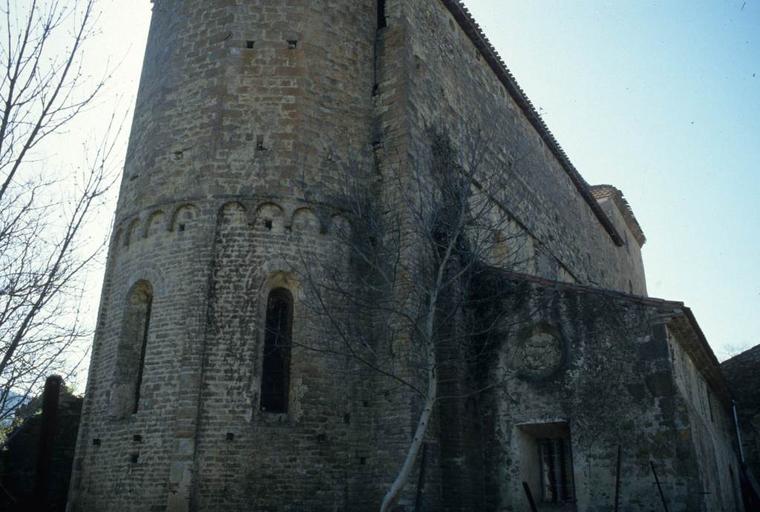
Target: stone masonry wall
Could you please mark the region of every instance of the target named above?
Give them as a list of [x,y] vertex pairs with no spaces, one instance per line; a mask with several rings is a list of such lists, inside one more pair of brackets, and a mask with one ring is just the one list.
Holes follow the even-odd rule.
[[[640,253],[617,246],[564,170],[439,0],[385,1],[388,26],[378,31],[376,1],[322,0],[156,0],[108,260],[71,488],[70,511],[367,510],[375,508],[403,459],[419,410],[419,399],[365,370],[360,372],[345,361],[309,350],[310,340],[325,334],[324,320],[300,305],[304,265],[344,257],[333,240],[337,227],[345,223],[343,199],[353,186],[372,183],[379,196],[388,196],[390,170],[424,170],[429,163],[429,127],[445,130],[460,148],[472,144],[475,133],[487,143],[482,160],[502,178],[493,194],[512,217],[512,224],[523,233],[533,261],[525,270],[544,276],[646,294]],[[289,289],[295,298],[289,413],[280,417],[259,411],[263,319],[267,292],[278,285]],[[149,283],[153,293],[138,411],[123,417],[113,414],[127,299],[136,283]],[[459,450],[476,450],[481,435],[463,421],[463,431],[429,452],[430,467],[425,503],[438,508]],[[415,499],[413,488],[401,500],[407,506]],[[461,486],[474,497],[477,485]]]
[[[624,238],[625,244],[624,248],[630,261],[636,262],[642,260],[641,249],[642,249],[636,241],[634,236],[626,224],[622,214],[616,205],[610,200],[600,202],[600,205],[607,215],[610,220]],[[629,293],[639,295],[647,295],[646,289],[635,289],[633,284],[634,280],[630,278],[624,290]]]
[[[567,510],[597,511],[610,510],[615,500],[618,446],[621,454],[620,510],[654,510],[662,507],[650,463],[654,464],[670,511],[741,510],[730,474],[737,469],[726,399],[713,394],[713,418],[700,399],[698,404],[685,383],[700,377],[687,356],[682,360],[679,346],[663,319],[679,315],[677,304],[653,302],[566,285],[508,279],[501,311],[507,311],[499,331],[488,336],[495,354],[487,374],[495,390],[482,396],[478,405],[493,422],[484,424],[484,445],[495,447],[487,452],[485,491],[489,510],[529,511],[521,482],[531,481],[533,495],[540,502],[537,471],[526,443],[534,434],[539,437],[555,424],[567,427],[572,448],[575,506]],[[684,371],[697,373],[687,378]]]
[[[198,510],[332,510],[331,505],[349,511],[348,501],[356,499],[351,486],[356,474],[362,469],[353,442],[354,425],[361,417],[361,411],[355,411],[351,401],[352,377],[342,358],[319,353],[322,330],[314,312],[304,307],[303,285],[299,280],[304,271],[296,266],[303,259],[314,264],[321,258],[338,257],[340,249],[334,247],[335,222],[322,232],[318,218],[306,208],[297,210],[288,231],[283,222],[275,221],[271,231],[260,223],[250,227],[242,205],[230,204],[221,213],[215,246],[212,308],[209,312],[209,330],[203,362],[204,368],[196,451],[197,488],[193,497],[193,506]],[[262,327],[269,290],[281,287],[289,289],[295,298],[289,405],[287,414],[261,412],[259,401],[264,333]]]
[[[186,444],[193,434],[186,423],[194,418],[193,403],[183,400],[183,393],[197,393],[197,343],[204,338],[208,271],[214,226],[205,219],[214,218],[215,209],[213,204],[177,205],[162,216],[166,222],[154,230],[136,230],[137,235],[127,238],[124,231],[117,231],[113,242],[101,301],[100,314],[93,350],[70,499],[74,510],[165,510],[168,492],[168,478],[177,444]],[[138,413],[119,419],[112,416],[111,388],[116,375],[117,353],[128,295],[135,283],[142,280],[152,283],[153,299]]]
[[743,440],[743,446],[747,463],[756,479],[760,473],[760,375],[758,371],[760,367],[760,346],[756,346],[722,363],[721,367],[728,381],[736,400]]
[[639,251],[616,245],[547,145],[527,119],[525,113],[509,93],[446,6],[453,2],[419,0],[408,1],[390,0],[389,11],[400,16],[389,20],[389,28],[399,23],[406,31],[403,43],[407,47],[406,88],[407,129],[410,143],[408,153],[410,169],[425,169],[429,129],[434,128],[449,133],[462,152],[475,147],[482,171],[500,176],[496,189],[491,191],[536,245],[536,271],[545,277],[555,279],[567,273],[575,282],[646,295],[644,271]]
[[[375,5],[351,2],[320,2],[156,0],[103,291],[71,493],[71,510],[250,510],[250,496],[257,496],[256,509],[267,510],[282,492],[313,510],[346,501],[351,480],[350,467],[368,462],[346,438],[355,425],[373,423],[346,405],[354,385],[321,358],[295,348],[292,363],[291,413],[285,418],[264,418],[258,410],[262,293],[289,270],[299,255],[340,256],[326,240],[340,221],[340,198],[352,180],[360,180],[372,170],[370,155],[375,28]],[[154,292],[138,412],[121,419],[111,415],[118,349],[128,291],[139,281],[149,281]],[[296,307],[295,337],[320,330],[309,327],[310,317]]]
[[680,418],[680,435],[685,439],[690,439],[694,449],[693,462],[697,470],[701,491],[704,497],[703,507],[707,510],[741,510],[741,496],[739,486],[740,468],[736,448],[736,438],[731,407],[726,398],[719,396],[684,348],[686,341],[683,329],[677,324],[668,329],[668,344],[670,349],[676,385],[682,399],[677,412]]

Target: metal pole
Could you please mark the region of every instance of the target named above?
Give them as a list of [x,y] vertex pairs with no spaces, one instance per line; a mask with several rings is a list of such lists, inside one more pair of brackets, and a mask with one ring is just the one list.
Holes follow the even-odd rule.
[[618,445],[617,463],[616,476],[615,499],[614,506],[614,512],[619,512],[619,500],[621,480],[621,465],[622,449],[621,445]]
[[736,432],[738,445],[739,449],[740,461],[742,465],[745,463],[745,459],[742,442],[742,438],[739,423],[737,409],[735,400],[732,400],[732,406]]
[[650,464],[655,480],[656,484],[658,488],[661,499],[665,512],[669,512],[663,491],[658,477],[655,468],[654,463],[650,460]]
[[522,484],[532,512],[538,512],[538,510],[533,497],[529,486],[527,482],[523,481]]

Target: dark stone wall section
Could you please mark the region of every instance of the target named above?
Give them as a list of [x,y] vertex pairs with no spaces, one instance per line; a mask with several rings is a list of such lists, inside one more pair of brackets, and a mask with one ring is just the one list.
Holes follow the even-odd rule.
[[747,463],[755,477],[760,479],[760,344],[722,363],[721,367],[736,399],[737,408],[743,440],[743,447]]
[[8,433],[8,441],[0,456],[0,509],[12,512],[61,512],[65,510],[83,399],[70,394],[65,388],[61,377],[53,376],[46,381],[45,394],[18,410],[28,416],[17,427]]

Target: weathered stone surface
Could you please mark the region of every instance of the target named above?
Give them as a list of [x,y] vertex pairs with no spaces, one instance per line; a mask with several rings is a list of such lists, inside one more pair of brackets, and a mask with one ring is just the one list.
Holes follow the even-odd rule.
[[743,446],[747,463],[756,478],[760,475],[760,344],[722,363],[721,367],[735,396],[743,439]]
[[[328,331],[325,318],[304,305],[305,287],[295,270],[329,260],[345,266],[348,279],[357,274],[336,237],[348,224],[342,198],[353,184],[372,185],[383,198],[395,177],[430,168],[430,128],[444,130],[460,150],[481,133],[484,165],[502,178],[493,193],[521,241],[520,262],[513,297],[500,305],[518,320],[529,302],[554,297],[520,338],[507,333],[495,343],[491,367],[471,369],[464,361],[441,368],[443,397],[414,477],[401,500],[402,511],[422,500],[425,510],[525,510],[516,456],[532,435],[570,435],[577,454],[575,488],[579,510],[608,510],[618,439],[632,440],[625,452],[625,510],[651,510],[656,504],[647,461],[658,460],[674,511],[700,506],[709,487],[715,500],[731,495],[723,480],[708,478],[703,461],[731,459],[724,431],[709,425],[697,432],[690,402],[678,386],[671,339],[655,329],[657,305],[616,294],[624,329],[604,310],[609,293],[582,287],[557,290],[558,281],[647,295],[639,237],[620,207],[600,206],[519,97],[502,80],[473,37],[474,26],[453,15],[462,8],[450,0],[385,0],[387,27],[378,27],[376,0],[156,0],[104,284],[70,498],[70,511],[374,511],[404,458],[420,409],[420,398],[353,361],[308,349]],[[260,408],[267,297],[274,288],[286,288],[294,298],[287,413],[267,413]],[[128,296],[137,282],[151,283],[152,294],[137,412],[123,415],[123,393],[135,390],[133,372],[120,372],[120,347],[128,334]],[[716,455],[696,456],[693,439],[713,444]],[[519,424],[538,421],[551,423],[519,431]],[[385,351],[405,351],[406,336]],[[445,328],[464,330],[461,318]]]
[[[659,342],[660,316],[674,304],[613,294],[593,293],[573,285],[534,283],[526,291],[524,276],[501,276],[506,290],[502,301],[503,327],[482,340],[493,352],[492,362],[473,384],[500,383],[479,398],[476,411],[490,419],[478,429],[484,446],[488,446],[481,464],[470,469],[483,472],[487,504],[483,510],[528,510],[521,482],[528,481],[535,496],[541,496],[532,460],[535,439],[552,434],[553,425],[563,425],[570,438],[577,510],[610,510],[615,495],[618,448],[621,456],[620,510],[655,510],[661,507],[649,462],[654,462],[670,510],[740,510],[738,490],[730,475],[738,475],[738,462],[734,450],[728,394],[724,384],[703,375],[691,360],[700,349],[684,337],[695,336],[694,327],[682,326],[683,316],[679,315],[665,325],[665,350],[645,350],[647,357],[640,357],[643,348]],[[547,380],[524,379],[522,369],[511,363],[513,347],[524,343],[525,331],[546,332],[548,324],[567,341],[567,356],[563,367]]]

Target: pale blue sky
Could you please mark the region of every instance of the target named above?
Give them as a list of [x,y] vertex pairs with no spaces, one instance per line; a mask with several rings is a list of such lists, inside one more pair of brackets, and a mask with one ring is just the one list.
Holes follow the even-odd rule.
[[[648,238],[644,253],[650,295],[685,302],[693,310],[713,347],[720,358],[760,341],[760,171],[760,0],[723,0],[610,0],[465,0],[467,4],[579,170],[591,184],[610,183],[624,190]],[[89,50],[95,76],[109,61],[115,76],[99,105],[70,131],[74,138],[101,130],[115,97],[123,107],[134,103],[150,14],[150,0],[102,0],[101,33]],[[99,271],[91,276],[91,303],[96,304],[102,275]],[[72,136],[58,150],[63,158],[72,146]],[[94,237],[106,228],[106,221],[93,228]]]

